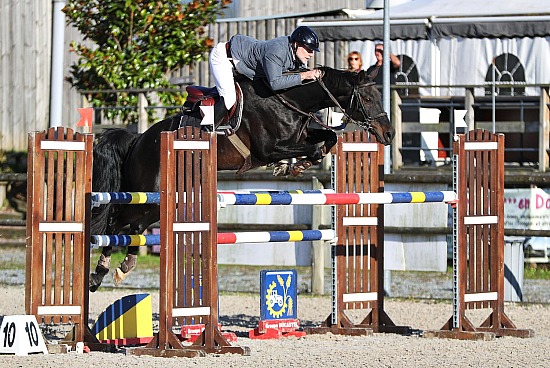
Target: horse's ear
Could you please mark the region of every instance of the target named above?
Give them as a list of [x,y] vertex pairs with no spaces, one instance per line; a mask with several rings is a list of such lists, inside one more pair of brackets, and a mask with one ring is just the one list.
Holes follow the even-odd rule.
[[368,86],[376,84],[369,78],[364,70],[361,70],[358,74],[358,81],[360,85]]

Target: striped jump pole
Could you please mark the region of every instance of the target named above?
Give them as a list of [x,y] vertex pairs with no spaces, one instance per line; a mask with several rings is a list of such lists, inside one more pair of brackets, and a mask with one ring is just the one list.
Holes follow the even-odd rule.
[[110,204],[160,204],[160,192],[92,192],[91,197],[92,206],[97,207],[101,205]]
[[[325,230],[308,230],[286,231],[271,231],[249,232],[230,232],[217,234],[217,244],[263,243],[286,242],[315,241],[321,240],[326,241],[335,239],[335,231],[328,229]],[[91,240],[91,244],[92,248],[96,248],[108,246],[148,246],[160,244],[160,235],[151,234],[145,235],[92,235]]]
[[251,243],[262,243],[285,242],[315,241],[322,240],[333,240],[335,237],[335,231],[328,229],[326,230],[313,230],[291,231],[276,231],[252,232],[218,233],[218,244],[228,244]]
[[148,234],[144,235],[91,235],[91,247],[95,249],[100,247],[113,246],[127,247],[128,246],[146,246],[159,245],[161,241],[160,239],[160,235],[156,234]]
[[[91,197],[92,207],[97,207],[108,204],[160,204],[160,192],[92,192]],[[248,194],[252,195],[256,194],[261,195],[272,195],[276,196],[283,195],[291,195],[304,194],[308,195],[315,194],[330,193],[334,191],[330,190],[300,190],[288,191],[266,190],[243,190],[241,191],[218,191],[219,194],[223,196],[228,195],[237,195]]]
[[432,192],[406,192],[364,193],[303,193],[299,194],[285,193],[252,193],[234,194],[230,193],[222,194],[218,194],[218,199],[222,207],[228,205],[348,205],[371,204],[421,203],[442,202],[455,202],[457,197],[454,191],[434,191]]

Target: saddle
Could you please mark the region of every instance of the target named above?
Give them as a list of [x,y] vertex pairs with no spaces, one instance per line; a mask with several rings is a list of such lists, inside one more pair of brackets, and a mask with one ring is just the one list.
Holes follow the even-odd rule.
[[[215,104],[220,98],[216,87],[205,87],[201,86],[192,85],[185,87],[188,95],[183,107],[192,111],[199,110],[199,106],[214,106]],[[237,99],[236,103],[231,108],[226,115],[215,127],[216,131],[227,136],[232,135],[239,129],[241,121],[243,104],[243,98],[242,91],[239,84],[235,82],[235,87]]]

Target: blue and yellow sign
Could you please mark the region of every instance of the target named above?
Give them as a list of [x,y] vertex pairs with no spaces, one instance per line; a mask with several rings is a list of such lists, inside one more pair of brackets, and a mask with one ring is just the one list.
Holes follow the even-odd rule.
[[260,302],[260,316],[261,320],[297,319],[297,270],[262,270],[260,276],[260,291],[261,295]]

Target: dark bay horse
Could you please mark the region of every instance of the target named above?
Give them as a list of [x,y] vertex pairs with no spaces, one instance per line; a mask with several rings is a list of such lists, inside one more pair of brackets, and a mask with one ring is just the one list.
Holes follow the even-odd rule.
[[[394,131],[382,107],[380,94],[363,71],[356,73],[323,67],[320,80],[275,93],[261,80],[252,81],[244,79],[238,80],[244,96],[241,125],[236,134],[249,149],[250,155],[246,161],[225,136],[218,136],[218,170],[237,170],[241,172],[287,159],[298,158],[307,163],[319,162],[337,141],[336,133],[329,129],[309,129],[312,114],[327,107],[341,107],[345,113],[346,118],[374,135],[379,142],[388,145],[393,139]],[[94,146],[93,190],[97,192],[138,191],[154,192],[159,190],[160,142],[160,131],[177,130],[181,123],[198,126],[202,118],[198,112],[185,111],[157,123],[141,134],[135,134],[123,129],[112,129],[104,132]],[[159,205],[140,205],[138,210],[135,206],[115,205],[105,205],[93,210],[91,234],[140,234],[159,219]],[[95,271],[90,276],[90,290],[95,291],[109,270],[111,247],[104,247]],[[135,266],[138,247],[129,247],[127,256],[115,273],[115,283],[120,282]],[[308,165],[297,169],[303,171]]]

